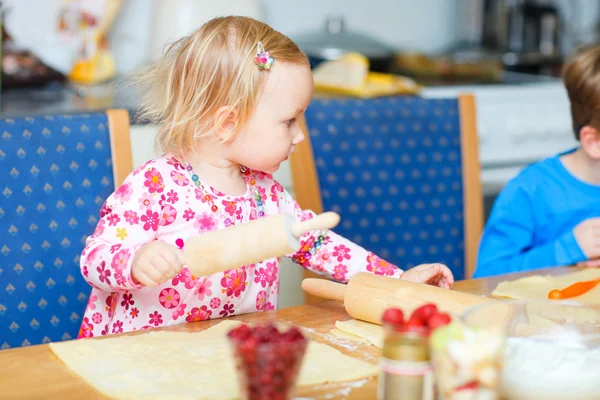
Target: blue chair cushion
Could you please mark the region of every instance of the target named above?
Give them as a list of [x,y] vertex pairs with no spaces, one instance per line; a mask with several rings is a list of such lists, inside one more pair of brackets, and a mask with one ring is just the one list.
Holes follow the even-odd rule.
[[106,113],[85,115],[46,116],[0,120],[0,169],[2,173],[0,189],[0,345],[2,349],[76,338],[90,291],[80,272],[79,259],[87,237],[94,231],[101,205],[114,189],[109,134]]
[[309,130],[324,208],[340,213],[343,221],[335,231],[405,270],[422,263],[441,262],[449,266],[458,280],[464,278],[464,258],[463,191],[460,140],[460,125],[457,99],[428,99],[417,97],[392,97],[372,100],[344,99],[314,99],[306,112],[306,119]]

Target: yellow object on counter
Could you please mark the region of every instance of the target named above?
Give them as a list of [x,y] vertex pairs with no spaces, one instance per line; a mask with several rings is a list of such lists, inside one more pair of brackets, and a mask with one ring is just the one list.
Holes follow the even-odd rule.
[[371,98],[398,95],[414,95],[420,92],[421,87],[411,79],[395,75],[373,72],[369,72],[369,61],[364,55],[357,53],[348,53],[337,60],[324,62],[316,67],[313,71],[316,93],[349,96],[363,98]]

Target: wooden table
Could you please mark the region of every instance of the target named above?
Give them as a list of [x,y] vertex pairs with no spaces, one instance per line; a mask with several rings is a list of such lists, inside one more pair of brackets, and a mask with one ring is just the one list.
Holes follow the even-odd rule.
[[[0,351],[0,399],[100,399],[104,397],[67,369],[51,352],[47,344],[29,347]],[[372,346],[337,339],[328,333],[336,321],[349,319],[340,302],[324,302],[322,303],[288,308],[276,311],[256,313],[234,317],[234,319],[250,322],[279,321],[288,321],[309,329],[312,339],[333,346],[348,355],[376,364],[379,350]],[[316,399],[335,398],[372,399],[376,397],[376,377],[362,382],[331,384],[300,388],[296,397],[307,397]],[[460,281],[455,284],[454,289],[466,292],[488,296],[499,282],[535,274],[546,274],[559,275],[572,272],[574,268],[555,268],[528,273],[514,274],[491,278]],[[215,320],[196,323],[184,324],[164,328],[160,330],[195,332],[204,330],[220,322]],[[129,334],[144,334],[144,332],[128,333]]]

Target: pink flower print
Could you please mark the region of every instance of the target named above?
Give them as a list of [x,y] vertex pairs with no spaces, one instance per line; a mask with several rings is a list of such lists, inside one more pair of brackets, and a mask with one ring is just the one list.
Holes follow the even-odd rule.
[[102,261],[100,265],[96,269],[99,274],[99,278],[100,282],[107,283],[105,284],[110,285],[110,281],[109,277],[111,276],[111,271],[107,269],[105,269],[106,265],[105,266],[105,261]]
[[149,164],[153,162],[153,160],[149,160],[141,165],[133,171],[133,175],[137,175],[138,174],[146,168]]
[[141,221],[144,222],[143,228],[146,232],[147,231],[151,229],[154,231],[156,231],[158,227],[159,219],[159,213],[157,212],[152,212],[151,210],[147,210],[145,215],[141,215]]
[[188,209],[184,211],[183,218],[188,222],[192,219],[194,218],[195,214],[196,213],[192,210],[188,208]]
[[158,225],[161,226],[167,226],[171,224],[175,221],[177,214],[177,212],[175,208],[169,205],[165,205],[162,210],[160,214],[160,217]]
[[272,175],[261,171],[252,171],[254,175],[257,180],[272,179]]
[[126,280],[125,276],[120,272],[115,272],[114,276],[116,280],[116,284],[121,286],[125,284]]
[[266,291],[262,290],[257,294],[256,301],[256,309],[260,311],[264,310],[266,303]]
[[230,215],[231,216],[233,216],[235,213],[236,209],[236,205],[234,201],[231,201],[223,200],[222,203],[225,207],[224,211]]
[[98,312],[97,312],[92,315],[92,320],[95,324],[99,324],[101,323],[103,318],[102,319],[102,314]]
[[89,298],[88,307],[91,310],[95,310],[96,308],[95,301],[99,299],[98,298],[97,296],[92,294]]
[[83,269],[83,275],[86,277],[90,276],[89,275],[88,267],[86,266],[84,266]]
[[150,314],[149,317],[149,323],[157,327],[161,324],[163,323],[162,315],[157,312],[159,311],[155,311],[155,312]]
[[196,199],[201,200],[202,203],[206,203],[207,201],[206,196],[208,196],[209,197],[211,201],[213,201],[217,199],[217,196],[216,196],[212,194],[206,194],[202,192],[196,187],[195,190]]
[[114,315],[118,301],[118,295],[115,293],[113,293],[107,297],[106,302],[106,307],[105,309],[108,313],[109,318],[112,318]]
[[130,315],[132,318],[133,319],[137,318],[139,315],[139,309],[135,307],[131,309],[130,314]]
[[105,220],[101,219],[98,223],[95,230],[93,234],[95,236],[99,236],[103,234],[105,227]]
[[333,279],[337,281],[344,282],[346,281],[346,275],[348,271],[346,266],[342,264],[339,264],[334,267]]
[[234,313],[234,306],[235,305],[227,303],[229,304],[225,304],[219,314],[220,315],[223,317],[227,317],[229,315],[233,315]]
[[131,293],[126,293],[124,294],[123,295],[123,299],[121,303],[121,306],[124,307],[125,310],[128,310],[130,306],[132,306],[135,302],[136,301],[132,300],[133,294]]
[[275,309],[275,307],[272,303],[268,302],[267,303],[265,306],[265,310],[267,311],[270,311]]
[[386,261],[371,253],[367,257],[367,271],[371,272],[377,275],[392,276],[395,271],[395,266],[394,266]]
[[109,328],[108,327],[108,323],[101,332],[101,335],[106,335],[110,332],[108,332]]
[[118,272],[122,272],[127,266],[130,258],[130,254],[128,249],[124,249],[120,251],[114,256],[114,257],[112,261],[111,266],[114,270]]
[[130,183],[126,182],[120,186],[114,193],[114,197],[119,200],[121,204],[122,204],[130,200],[133,190]]
[[184,315],[185,313],[185,309],[187,306],[187,305],[182,303],[177,306],[172,315],[172,319],[176,321],[179,317]]
[[93,326],[89,321],[88,317],[85,317],[82,322],[78,336],[78,338],[88,338],[93,337]]
[[154,168],[149,169],[151,170],[146,171],[144,175],[146,179],[144,183],[144,186],[148,187],[149,193],[159,193],[163,192],[164,188],[164,182],[162,176],[159,171]]
[[233,223],[230,218],[226,218],[224,222],[225,227],[229,227],[229,226],[233,225]]
[[113,334],[118,333],[124,332],[123,331],[123,322],[117,320],[113,325],[112,332]]
[[277,202],[278,198],[278,194],[279,192],[283,192],[283,186],[277,182],[275,182],[271,188],[270,193],[271,199],[273,202]]
[[265,288],[267,284],[267,282],[266,269],[261,267],[262,268],[255,269],[255,273],[254,282],[256,283],[260,283],[263,288]]
[[188,314],[186,318],[186,322],[193,322],[206,320],[210,319],[211,315],[212,315],[212,311],[208,309],[206,305],[204,305],[199,308],[197,307],[192,308],[192,309]]
[[184,242],[181,238],[177,238],[179,239],[176,239],[175,243],[178,247],[179,249],[183,249],[184,247]]
[[267,263],[266,276],[266,280],[269,285],[270,285],[277,281],[278,273],[278,269],[277,262],[273,261],[274,262],[269,262]]
[[167,194],[167,202],[172,204],[176,203],[179,199],[177,192],[173,191],[175,190],[170,190]]
[[175,169],[176,170],[183,170],[184,168],[178,160],[174,157],[170,157],[167,163],[168,165],[172,165]]
[[334,246],[334,249],[333,256],[336,257],[338,262],[343,262],[345,258],[348,261],[351,257],[349,253],[350,253],[350,248],[347,247],[343,245],[338,245],[340,246]]
[[190,271],[188,268],[184,268],[179,274],[175,276],[172,281],[172,285],[177,286],[180,282],[184,284],[186,289],[193,289],[196,284],[197,280],[198,279],[193,276],[192,276]]
[[213,230],[216,226],[217,221],[216,221],[214,217],[208,213],[205,212],[200,215],[199,215],[194,223],[194,226],[200,233]]
[[321,270],[323,270],[326,265],[327,264],[332,263],[333,259],[332,253],[327,249],[326,248],[322,248],[315,254],[314,263],[321,266]]
[[112,209],[107,205],[107,202],[105,202],[102,206],[100,212],[100,217],[103,218],[106,216],[111,214],[112,213]]
[[189,184],[189,180],[186,176],[184,172],[180,171],[171,171],[170,175],[172,180],[179,186],[184,187],[182,186],[186,186]]
[[178,305],[180,301],[180,297],[179,292],[172,288],[166,288],[161,291],[159,295],[159,301],[162,306],[167,309],[173,309]]
[[[237,220],[242,220],[242,209],[241,207],[236,209],[235,218]],[[249,219],[256,219],[256,210],[254,205],[251,211],[251,218]]]
[[125,221],[131,225],[133,225],[138,224],[139,220],[139,218],[136,212],[132,210],[128,210],[124,212],[124,215]]
[[246,276],[246,272],[241,268],[234,270],[225,271],[223,278],[221,280],[222,292],[229,296],[240,297],[241,293],[245,290],[247,285]]
[[113,254],[119,250],[122,246],[121,244],[114,244],[116,245],[112,245],[110,249],[110,253]]
[[209,302],[211,308],[215,309],[219,307],[221,303],[221,301],[218,297],[214,297],[216,298],[211,299],[210,304]]
[[267,198],[266,189],[264,187],[258,186],[258,190],[262,201],[264,202],[262,203],[266,202]]
[[141,197],[138,200],[139,204],[139,208],[141,211],[145,211],[152,208],[156,203],[156,201],[152,195],[148,193],[143,193]]
[[212,282],[207,278],[203,279],[205,280],[200,281],[200,283],[196,285],[196,288],[194,292],[194,295],[196,295],[200,301],[204,300],[205,296],[208,297],[212,295],[211,286],[212,286]]
[[109,226],[116,226],[119,221],[120,221],[120,217],[116,214],[110,214],[107,218],[109,222]]

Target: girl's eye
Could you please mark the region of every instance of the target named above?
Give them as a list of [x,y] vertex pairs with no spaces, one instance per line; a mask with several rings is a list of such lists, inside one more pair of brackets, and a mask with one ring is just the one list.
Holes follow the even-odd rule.
[[296,118],[292,118],[294,119],[291,119],[285,122],[285,123],[289,128],[296,120]]

